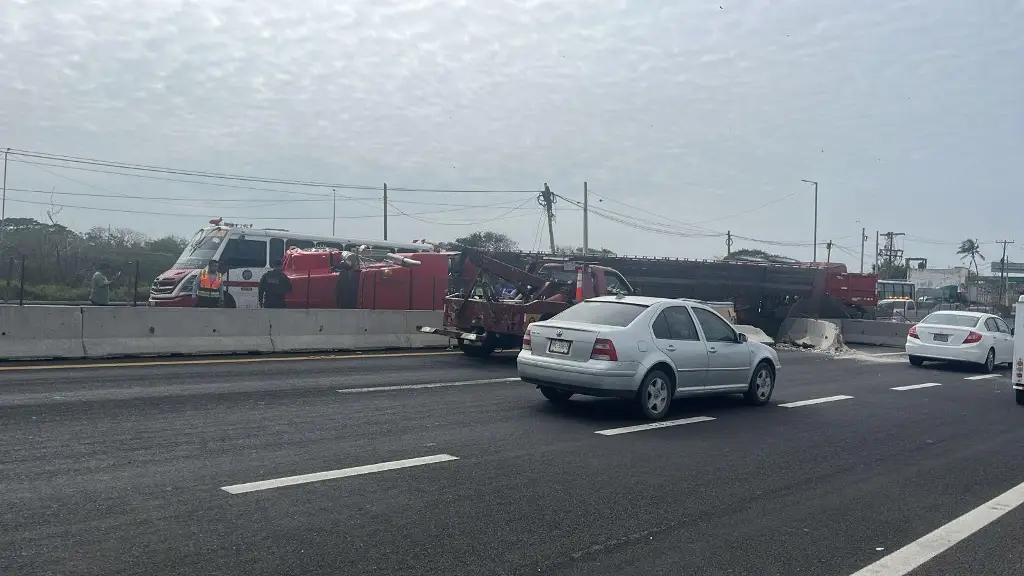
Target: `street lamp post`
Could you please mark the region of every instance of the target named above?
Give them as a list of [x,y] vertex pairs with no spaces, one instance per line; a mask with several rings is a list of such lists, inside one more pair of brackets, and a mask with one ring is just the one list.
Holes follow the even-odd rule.
[[804,179],[802,179],[801,182],[812,184],[814,185],[814,222],[813,245],[813,261],[817,263],[817,243],[818,221],[818,182]]

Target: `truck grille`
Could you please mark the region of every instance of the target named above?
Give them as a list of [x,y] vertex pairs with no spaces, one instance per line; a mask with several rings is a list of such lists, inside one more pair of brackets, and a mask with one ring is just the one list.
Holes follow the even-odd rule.
[[152,283],[150,294],[152,296],[169,296],[173,291],[177,283],[175,280],[157,280]]

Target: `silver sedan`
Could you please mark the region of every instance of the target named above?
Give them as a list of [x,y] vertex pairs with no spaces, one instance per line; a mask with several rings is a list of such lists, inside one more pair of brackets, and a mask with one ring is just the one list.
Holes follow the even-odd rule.
[[564,402],[575,394],[633,399],[645,417],[654,420],[664,418],[674,398],[705,395],[742,394],[750,404],[763,405],[770,401],[781,364],[774,349],[749,340],[710,307],[697,301],[619,295],[594,298],[580,303],[547,320],[533,323],[528,327],[517,363],[519,377],[525,382],[536,385],[545,397],[554,402]]

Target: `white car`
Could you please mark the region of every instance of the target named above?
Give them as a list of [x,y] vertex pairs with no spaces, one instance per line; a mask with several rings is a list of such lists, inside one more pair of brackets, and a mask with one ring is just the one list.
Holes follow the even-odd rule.
[[743,394],[750,404],[763,405],[769,403],[781,364],[775,350],[762,344],[750,341],[710,307],[699,302],[673,299],[618,295],[593,298],[580,303],[547,320],[530,323],[517,359],[518,373],[521,380],[537,386],[545,397],[554,402],[564,402],[575,394],[633,399],[647,418],[657,420],[665,416],[673,399],[688,396],[728,394]]
[[1013,329],[1003,320],[997,316],[987,313],[963,311],[938,311],[927,316],[917,324],[909,328],[906,344],[906,349],[911,365],[918,366],[929,360],[968,363],[978,365],[986,372],[992,372],[998,364],[1010,364],[1013,360]]

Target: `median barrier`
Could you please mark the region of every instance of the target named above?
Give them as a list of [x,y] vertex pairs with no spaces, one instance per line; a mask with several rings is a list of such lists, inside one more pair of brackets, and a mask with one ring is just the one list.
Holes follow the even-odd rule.
[[86,357],[98,357],[185,354],[228,354],[233,353],[274,352],[269,322],[265,315],[254,315],[251,310],[183,308],[135,308],[81,307],[83,322],[82,342]]
[[139,356],[255,353],[425,348],[447,346],[443,338],[417,332],[416,325],[440,325],[441,311],[351,310],[324,309],[298,310],[95,307],[56,307],[0,307],[0,358],[5,360]]
[[778,334],[777,341],[807,348],[813,348],[819,350],[838,350],[844,348],[844,342],[840,327],[835,321],[804,318],[788,318],[783,323]]
[[289,352],[323,350],[354,350],[433,347],[446,345],[445,341],[435,336],[417,333],[415,327],[418,323],[435,324],[439,322],[441,313],[432,311],[358,310],[311,309],[307,310],[253,310],[254,313],[266,315],[269,321],[274,350],[278,352]]
[[908,323],[866,320],[842,319],[842,335],[845,342],[853,344],[861,344],[899,348],[904,348],[906,344],[907,334],[911,324]]
[[0,359],[26,359],[83,357],[84,353],[81,340],[83,325],[80,308],[55,306],[26,307],[2,306],[0,310]]
[[737,331],[746,335],[750,341],[757,342],[771,346],[774,346],[775,340],[770,337],[761,329],[751,325],[734,325]]

